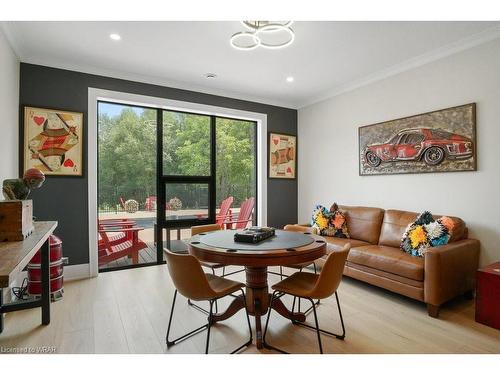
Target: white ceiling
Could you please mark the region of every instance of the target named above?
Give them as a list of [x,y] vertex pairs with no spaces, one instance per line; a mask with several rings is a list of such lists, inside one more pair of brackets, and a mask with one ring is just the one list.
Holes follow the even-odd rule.
[[[500,22],[295,22],[292,26],[296,35],[295,43],[285,49],[275,50],[258,49],[250,51],[234,50],[229,43],[230,35],[244,29],[239,22],[179,22],[3,22],[2,26],[21,61],[171,86],[289,107],[298,108],[327,97],[493,39],[500,37]],[[119,33],[123,39],[118,42],[109,39],[109,33]],[[208,72],[217,73],[217,79],[208,79],[203,76]],[[285,81],[287,75],[296,78],[292,84]]]

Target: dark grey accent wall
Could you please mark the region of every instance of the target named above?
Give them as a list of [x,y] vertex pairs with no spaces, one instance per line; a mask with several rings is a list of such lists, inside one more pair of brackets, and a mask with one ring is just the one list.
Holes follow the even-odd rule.
[[[267,114],[267,126],[269,132],[280,132],[297,135],[297,110],[285,108],[167,87],[136,82],[29,64],[21,63],[20,72],[20,139],[23,139],[23,121],[22,106],[27,105],[84,112],[84,177],[47,177],[45,184],[40,190],[33,191],[34,213],[38,220],[56,220],[60,222],[56,233],[63,241],[64,254],[69,257],[70,264],[82,264],[89,262],[88,249],[89,240],[88,231],[88,206],[87,193],[88,189],[87,142],[87,126],[88,88],[90,87],[191,102],[262,113]],[[297,219],[297,180],[280,180],[268,179],[268,225],[280,228],[289,223],[295,223]],[[22,173],[22,150],[20,146],[20,173]]]

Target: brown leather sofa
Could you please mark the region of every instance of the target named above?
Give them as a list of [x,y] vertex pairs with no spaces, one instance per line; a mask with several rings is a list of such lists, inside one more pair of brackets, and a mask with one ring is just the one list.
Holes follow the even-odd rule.
[[[456,217],[451,217],[454,221],[454,230],[448,244],[429,249],[423,257],[412,257],[399,248],[402,236],[407,226],[416,219],[419,213],[370,207],[348,206],[339,206],[346,214],[350,239],[331,237],[324,237],[328,243],[330,251],[341,249],[347,241],[351,243],[351,249],[344,270],[344,275],[375,285],[426,303],[429,316],[438,317],[440,306],[447,301],[462,294],[470,297],[475,286],[475,273],[478,267],[480,241],[468,238],[468,231],[464,221]],[[310,225],[286,225],[284,229],[300,232],[311,232]],[[317,263],[320,267],[323,261],[321,259]]]

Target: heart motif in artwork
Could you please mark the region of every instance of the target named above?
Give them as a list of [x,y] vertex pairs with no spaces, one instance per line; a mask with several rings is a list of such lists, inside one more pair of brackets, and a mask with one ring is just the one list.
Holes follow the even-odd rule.
[[68,159],[64,162],[63,166],[64,164],[64,167],[70,167],[70,168],[74,166],[74,162],[70,159]]
[[288,174],[292,174],[292,170],[291,167],[288,167],[286,171]]
[[45,119],[44,117],[38,116],[34,116],[33,119],[36,124],[40,126],[41,125],[44,123]]
[[278,145],[279,141],[279,138],[273,138],[273,143],[276,145]]

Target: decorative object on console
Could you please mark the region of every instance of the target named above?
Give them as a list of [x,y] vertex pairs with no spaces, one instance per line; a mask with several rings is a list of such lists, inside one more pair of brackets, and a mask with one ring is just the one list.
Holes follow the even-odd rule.
[[366,175],[437,172],[468,171],[476,171],[476,110],[475,103],[464,105],[365,126],[359,127],[359,175]]
[[36,189],[41,187],[45,180],[45,175],[39,170],[35,168],[32,168],[27,170],[24,174],[23,178],[15,179],[7,179],[3,181],[3,194],[6,200],[22,200],[27,199],[32,189]]
[[317,205],[312,215],[311,225],[316,234],[332,237],[349,238],[346,217],[344,213],[339,210],[337,205],[335,202],[329,210],[325,207],[321,205]]
[[37,169],[33,168],[26,171],[22,179],[7,179],[3,181],[3,194],[6,200],[0,202],[0,241],[22,241],[31,234],[34,228],[33,221],[33,205],[32,200],[26,200],[32,189],[40,188],[45,180],[44,174]]
[[269,133],[269,149],[268,172],[268,177],[271,178],[292,179],[296,179],[296,151],[297,143],[296,136],[285,134]]
[[34,167],[42,171],[47,175],[68,176],[82,176],[82,156],[83,148],[82,144],[83,124],[83,113],[71,112],[60,110],[30,107],[24,107],[24,146],[23,150],[24,158],[24,170]]
[[400,247],[405,252],[413,256],[423,257],[426,250],[431,247],[435,247],[447,244],[452,234],[454,224],[451,218],[444,216],[436,220],[435,221],[430,211],[426,211],[421,213],[414,222],[409,224],[403,236]]

